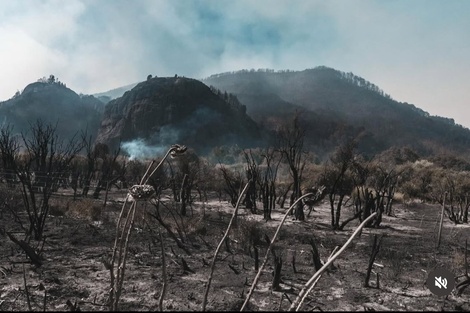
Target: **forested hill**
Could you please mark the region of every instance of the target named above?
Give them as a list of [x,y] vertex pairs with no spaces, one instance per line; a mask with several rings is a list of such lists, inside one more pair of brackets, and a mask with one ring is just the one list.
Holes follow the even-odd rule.
[[87,131],[89,135],[97,136],[96,135],[104,108],[104,104],[93,96],[87,95],[79,95],[51,75],[48,79],[43,78],[26,86],[22,92],[18,92],[10,99],[0,103],[0,125],[12,125],[15,133],[30,131],[30,124],[34,124],[37,120],[57,126],[57,130],[63,140],[71,138],[75,135],[79,135],[80,131]]
[[438,154],[450,151],[460,155],[470,152],[470,130],[454,123],[452,119],[433,116],[411,104],[395,101],[377,86],[356,75],[325,67],[318,67],[301,71],[245,70],[214,75],[203,80],[204,84],[235,94],[247,108],[247,113],[257,121],[266,125],[266,121],[274,121],[285,118],[288,112],[293,112],[299,109],[303,111],[302,117],[309,128],[308,145],[320,151],[328,151],[344,136],[361,136],[360,149],[367,154],[374,154],[394,146],[409,146],[422,155]]

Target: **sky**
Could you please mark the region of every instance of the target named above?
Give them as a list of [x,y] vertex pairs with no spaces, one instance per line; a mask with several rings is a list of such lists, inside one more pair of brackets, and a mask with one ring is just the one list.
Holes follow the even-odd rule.
[[458,0],[357,0],[353,1],[327,0],[131,0],[17,0],[0,2],[0,101],[7,100],[30,83],[52,74],[77,93],[92,94],[143,81],[150,73],[154,76],[183,76],[201,79],[217,73],[247,69],[302,70],[319,66],[325,66],[360,76],[376,85],[395,100],[410,103],[434,115],[452,118],[459,124],[470,128],[470,101],[468,95],[470,76],[470,1]]

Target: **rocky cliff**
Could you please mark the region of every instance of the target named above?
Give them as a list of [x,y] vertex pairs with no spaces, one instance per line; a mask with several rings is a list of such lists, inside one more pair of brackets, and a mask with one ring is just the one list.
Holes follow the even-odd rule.
[[209,87],[197,80],[181,77],[164,78],[159,76],[140,83],[120,97],[109,102],[106,106],[96,142],[108,144],[111,148],[115,149],[121,141],[124,150],[131,155],[141,153],[148,157],[153,153],[166,148],[170,145],[177,143],[186,145],[200,153],[206,153],[215,146],[237,144],[244,147],[258,145],[261,138],[259,129],[255,122],[246,115],[246,108],[242,105],[236,105],[230,104],[221,97],[211,91]]

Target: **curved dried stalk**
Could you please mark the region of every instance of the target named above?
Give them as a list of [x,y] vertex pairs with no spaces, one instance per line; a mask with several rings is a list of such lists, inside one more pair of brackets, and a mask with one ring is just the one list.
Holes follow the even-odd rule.
[[112,310],[113,308],[114,303],[115,287],[115,282],[114,265],[116,257],[116,255],[119,243],[119,231],[122,218],[124,210],[129,198],[128,194],[125,199],[118,219],[116,227],[115,243],[114,243],[112,256],[109,264],[110,276],[110,287],[111,285],[109,300],[110,309]]
[[[321,275],[319,275],[316,279],[311,285],[308,289],[304,296],[302,298],[296,310],[297,311],[300,309],[303,303],[307,297],[308,295],[315,286],[321,277]],[[328,258],[329,261],[339,248],[339,246],[336,246]],[[308,282],[306,285],[307,288],[308,284]]]
[[295,309],[297,312],[300,308],[299,302],[303,299],[304,295],[308,294],[307,289],[313,283],[333,262],[350,244],[355,237],[369,221],[377,215],[377,212],[372,214],[360,224],[348,240],[335,255],[330,258],[312,277],[305,285],[294,302],[290,306],[289,311],[293,311]]
[[213,274],[215,267],[216,260],[219,252],[222,245],[225,241],[227,237],[233,223],[237,215],[238,208],[241,201],[242,196],[244,195],[251,181],[249,181],[245,186],[241,193],[240,194],[230,221],[226,231],[215,251],[211,266],[209,277],[207,283],[203,301],[202,311],[205,311],[206,308],[208,295],[211,284]]
[[163,238],[160,230],[159,229],[159,234],[161,243],[162,263],[162,276],[163,280],[162,289],[160,296],[158,300],[158,307],[160,312],[163,312],[163,300],[166,293],[167,285],[166,265],[166,261],[164,247]]
[[[137,202],[133,202],[129,211],[128,216],[131,216],[129,224],[126,219],[126,224],[128,227],[126,237],[124,243],[122,261],[121,258],[122,253],[120,252],[119,264],[123,265],[118,266],[117,275],[118,281],[117,279],[118,286],[115,299],[115,307],[117,311],[118,301],[122,291],[122,287],[124,279],[124,275],[126,267],[127,256],[129,240],[130,236],[133,226],[135,217],[136,207]],[[125,227],[123,230],[123,236],[124,234]]]
[[[117,311],[123,283],[126,265],[127,256],[129,241],[134,222],[137,202],[133,201],[130,208],[121,230],[121,226],[126,205],[131,198],[130,194],[128,193],[121,210],[116,227],[116,234],[111,261],[109,267],[111,280],[110,285],[109,307],[113,311]],[[147,175],[156,160],[152,160],[147,169],[140,182],[140,185],[146,184],[150,178],[163,163],[169,155],[175,156],[184,153],[188,149],[184,146],[172,145],[160,162],[148,176]],[[116,260],[117,256],[117,270],[116,275],[114,269]],[[120,230],[122,231],[120,236]]]
[[298,198],[289,208],[285,214],[276,231],[270,243],[266,252],[266,254],[262,264],[259,269],[245,300],[240,311],[243,311],[248,303],[256,286],[259,279],[261,275],[261,273],[265,266],[267,262],[270,252],[275,241],[287,217],[296,205],[303,199],[307,197],[309,197],[313,195],[313,193],[308,193]]
[[[142,177],[141,184],[147,184],[147,183],[150,178],[163,163],[170,154],[173,157],[184,153],[187,149],[184,145],[180,145],[174,144],[176,145],[172,145],[165,155],[159,163],[147,178],[144,181],[145,175]],[[153,165],[153,160],[152,163]]]

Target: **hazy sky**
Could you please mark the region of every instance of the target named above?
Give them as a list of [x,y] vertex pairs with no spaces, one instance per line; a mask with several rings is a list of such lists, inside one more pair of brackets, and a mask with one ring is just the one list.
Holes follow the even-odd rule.
[[145,80],[148,74],[160,76],[182,75],[195,78],[203,78],[216,73],[243,69],[262,68],[302,70],[322,65],[358,75],[374,83],[397,100],[414,104],[431,114],[453,118],[458,123],[470,128],[470,101],[468,95],[470,79],[470,1],[460,0],[337,1],[293,0],[280,1],[268,0],[214,0],[210,1],[176,0],[128,0],[16,0],[0,2],[0,100],[9,99],[28,84],[44,76],[54,75],[76,92],[90,94]]

